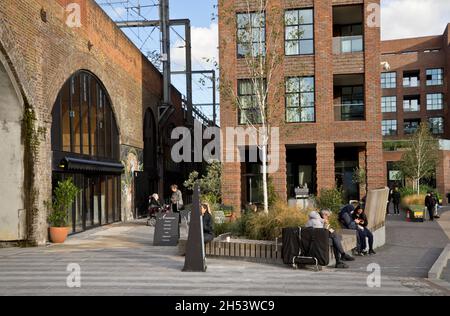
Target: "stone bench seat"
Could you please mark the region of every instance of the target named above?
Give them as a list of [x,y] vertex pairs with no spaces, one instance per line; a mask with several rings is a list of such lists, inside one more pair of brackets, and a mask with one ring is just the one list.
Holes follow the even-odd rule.
[[[228,242],[220,237],[205,245],[205,252],[207,257],[214,257],[227,258],[237,260],[253,261],[257,262],[283,264],[281,255],[282,251],[282,243],[274,241],[260,241],[240,239],[232,239]],[[355,231],[349,230],[342,230],[338,233],[342,236],[342,243],[345,251],[350,252],[356,245],[356,238]],[[185,256],[187,239],[180,239],[178,247],[180,257],[181,256]],[[330,266],[335,264],[334,256],[330,246]]]

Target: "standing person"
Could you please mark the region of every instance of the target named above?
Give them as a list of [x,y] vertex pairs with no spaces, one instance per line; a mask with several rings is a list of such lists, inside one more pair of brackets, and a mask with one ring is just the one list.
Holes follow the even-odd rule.
[[394,206],[394,214],[396,215],[400,215],[400,209],[401,195],[399,190],[398,187],[395,187],[394,191],[392,194],[392,199]]
[[172,195],[171,196],[172,211],[178,213],[183,209],[184,205],[182,194],[177,185],[175,185],[175,184],[171,186]]
[[204,242],[205,244],[214,240],[213,220],[212,217],[210,209],[209,204],[205,203],[201,205],[201,211],[203,226],[203,230]]
[[425,199],[425,205],[428,211],[430,219],[430,221],[434,221],[434,212],[436,204],[435,200],[432,196],[432,194],[429,190]]
[[434,200],[435,204],[434,211],[434,217],[435,219],[439,219],[440,218],[438,210],[439,210],[439,200],[436,193],[432,192],[432,196]]
[[367,246],[366,243],[366,238],[368,238],[369,244],[369,255],[375,255],[376,253],[373,248],[374,242],[374,237],[371,231],[367,228],[368,226],[368,220],[366,215],[364,209],[360,208],[357,208],[353,214],[353,216],[354,220],[358,220],[359,221],[358,225],[359,230],[362,232],[361,239],[363,253],[366,254],[364,252]]
[[392,188],[389,189],[389,194],[387,204],[386,214],[389,215],[390,215],[390,206],[393,195],[393,191],[394,192]]

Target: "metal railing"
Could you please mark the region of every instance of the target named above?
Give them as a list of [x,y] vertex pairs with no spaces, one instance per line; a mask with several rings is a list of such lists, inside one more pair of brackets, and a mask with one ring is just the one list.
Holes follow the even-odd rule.
[[364,103],[359,103],[357,104],[335,104],[334,107],[335,120],[338,121],[360,121],[365,119],[365,107]]
[[333,53],[336,54],[352,53],[365,51],[364,50],[363,35],[358,35],[360,36],[354,36],[334,37],[333,40]]

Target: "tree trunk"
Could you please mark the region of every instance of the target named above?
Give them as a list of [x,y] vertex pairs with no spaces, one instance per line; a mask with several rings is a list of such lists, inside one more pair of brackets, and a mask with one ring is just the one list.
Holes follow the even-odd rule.
[[268,178],[267,157],[267,147],[266,140],[262,146],[262,163],[263,183],[263,187],[264,207],[264,211],[267,215],[269,213],[269,209],[268,188]]

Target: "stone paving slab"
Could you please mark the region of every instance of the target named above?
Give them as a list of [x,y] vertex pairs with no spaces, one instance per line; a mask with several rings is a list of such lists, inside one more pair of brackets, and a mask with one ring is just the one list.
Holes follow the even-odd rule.
[[[237,295],[378,295],[449,295],[450,291],[427,282],[420,277],[432,260],[429,247],[433,245],[431,252],[441,244],[438,226],[432,223],[421,226],[412,226],[408,223],[389,221],[388,226],[388,245],[375,257],[362,258],[351,264],[351,269],[347,271],[339,271],[327,268],[318,273],[306,270],[293,270],[285,266],[216,259],[207,259],[208,269],[206,273],[187,273],[181,272],[185,259],[177,255],[177,247],[152,247],[153,229],[139,223],[131,223],[114,225],[71,237],[65,245],[53,245],[44,248],[0,249],[0,295],[113,295],[117,296],[148,295],[216,295],[220,296]],[[381,288],[368,288],[367,283],[367,265],[374,262],[380,263],[382,271],[381,278]],[[68,289],[66,282],[68,276],[67,267],[71,263],[78,263],[81,268],[81,289]],[[425,233],[431,234],[435,242],[417,242],[425,240],[416,236]],[[405,235],[412,239],[410,243],[403,240]]]

